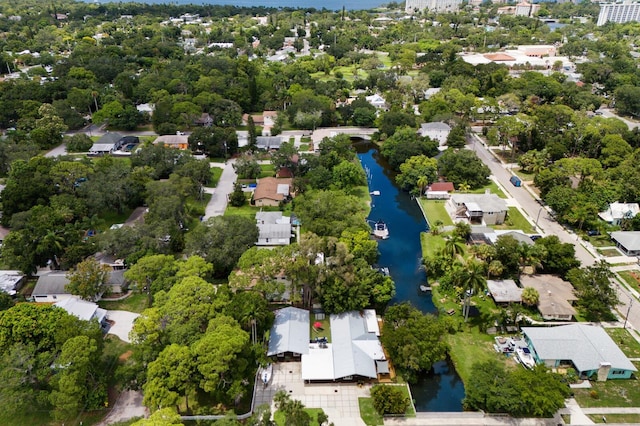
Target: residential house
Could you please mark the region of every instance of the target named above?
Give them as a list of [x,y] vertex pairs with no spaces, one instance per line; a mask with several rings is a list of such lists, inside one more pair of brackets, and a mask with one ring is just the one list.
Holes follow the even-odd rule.
[[616,231],[610,233],[611,239],[616,243],[616,247],[618,247],[622,252],[628,256],[640,256],[640,231]]
[[633,219],[640,211],[640,207],[638,203],[623,203],[615,202],[609,204],[608,208],[604,211],[599,213],[598,216],[604,221],[612,225],[618,226],[623,220],[628,219]]
[[279,359],[300,358],[300,356],[309,352],[310,327],[310,316],[309,311],[293,307],[287,307],[275,311],[275,317],[273,325],[270,331],[267,356],[275,356]]
[[101,327],[107,327],[106,317],[108,312],[104,309],[100,308],[97,304],[83,300],[73,296],[57,302],[53,305],[65,310],[70,314],[82,320],[87,321],[97,320]]
[[587,378],[597,375],[597,381],[605,381],[609,379],[629,379],[638,370],[634,365],[624,354],[604,329],[600,326],[583,324],[573,324],[555,327],[523,327],[522,332],[537,362],[543,363],[548,367],[552,369],[565,366],[574,367],[580,377]]
[[89,151],[88,155],[103,155],[110,154],[117,150],[121,147],[120,141],[122,140],[123,136],[118,133],[114,133],[108,132],[98,139],[92,146]]
[[518,287],[514,280],[507,279],[505,280],[487,280],[487,286],[489,293],[497,304],[522,303],[522,288]]
[[154,140],[153,144],[163,144],[168,147],[174,148],[176,149],[185,150],[189,148],[188,135],[177,134],[175,135],[163,135],[159,136]]
[[201,116],[194,120],[194,124],[197,126],[206,127],[210,127],[213,125],[214,121],[212,117],[211,117],[209,113],[202,113]]
[[257,148],[265,150],[275,150],[279,149],[282,143],[284,142],[282,136],[256,136],[256,142]]
[[382,110],[387,110],[387,106],[386,101],[382,96],[378,94],[373,94],[375,95],[367,96],[365,98],[367,102],[368,102],[377,109]]
[[[254,125],[262,127],[262,136],[271,136],[271,129],[275,124],[277,118],[278,112],[276,111],[263,111],[263,114],[255,114],[250,116],[253,118]],[[249,114],[244,114],[242,118],[242,122],[243,126],[247,126],[248,122]]]
[[12,296],[16,295],[22,286],[25,280],[25,275],[19,271],[15,270],[0,270],[0,291],[4,292]]
[[508,209],[506,202],[495,194],[489,193],[483,194],[453,194],[448,201],[448,207],[453,213],[453,219],[462,219],[467,220],[472,224],[477,224],[492,225],[504,223],[507,215]]
[[422,123],[420,129],[418,130],[419,134],[423,137],[429,137],[431,140],[439,142],[440,147],[446,146],[448,136],[451,131],[451,127],[447,124],[443,122],[432,122],[428,123]]
[[522,288],[531,287],[537,290],[539,295],[539,299],[537,307],[544,320],[550,320],[571,321],[576,312],[571,304],[578,299],[574,293],[574,288],[570,283],[552,275],[523,275],[519,278]]
[[449,199],[451,195],[450,193],[455,190],[453,182],[435,182],[430,185],[425,192],[427,199]]
[[98,252],[93,256],[101,265],[105,265],[109,266],[113,270],[125,270],[126,266],[124,262],[124,259],[118,258],[112,255],[107,254],[102,252]]
[[258,179],[256,188],[253,195],[253,201],[256,206],[277,206],[282,202],[290,198],[291,196],[291,187],[293,180],[289,178],[281,179],[270,177]]
[[258,240],[256,244],[258,246],[268,246],[289,245],[292,238],[292,225],[289,216],[283,216],[282,212],[257,212],[256,217],[257,225],[259,232]]
[[[32,293],[32,299],[36,302],[54,302],[74,297],[65,288],[69,282],[67,276],[67,272],[55,271],[40,276]],[[108,293],[121,293],[126,287],[123,270],[115,270],[110,272],[107,281]],[[97,295],[98,300],[102,295]]]
[[330,343],[310,343],[308,352],[302,355],[302,378],[305,382],[324,381],[349,381],[361,379],[377,379],[379,374],[389,374],[389,366],[379,339],[380,332],[375,311],[369,309],[361,312],[353,311],[340,314],[334,314],[330,316],[331,339]]

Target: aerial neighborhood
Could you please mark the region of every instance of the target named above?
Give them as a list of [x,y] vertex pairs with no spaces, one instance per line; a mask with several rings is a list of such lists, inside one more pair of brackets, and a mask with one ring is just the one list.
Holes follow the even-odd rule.
[[143,2],[115,2],[2,0],[0,10],[0,425],[115,425],[154,426],[200,424],[272,426],[640,424],[640,2],[407,0],[403,3],[321,4],[296,8],[267,1],[248,6]]

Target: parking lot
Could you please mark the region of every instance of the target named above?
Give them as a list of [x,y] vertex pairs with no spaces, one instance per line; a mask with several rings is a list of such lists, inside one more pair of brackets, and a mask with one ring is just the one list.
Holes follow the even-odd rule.
[[354,426],[365,425],[360,416],[358,401],[358,397],[369,397],[369,385],[358,386],[357,384],[345,383],[304,384],[301,375],[301,362],[283,362],[274,364],[272,381],[265,387],[258,378],[256,386],[255,407],[265,404],[272,404],[273,397],[277,391],[284,390],[294,399],[299,400],[307,407],[322,408],[329,417],[329,421],[338,426]]

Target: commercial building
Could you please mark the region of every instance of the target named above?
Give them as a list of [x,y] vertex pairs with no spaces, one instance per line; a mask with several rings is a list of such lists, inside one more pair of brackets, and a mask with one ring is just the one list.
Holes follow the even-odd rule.
[[621,23],[636,21],[640,21],[640,2],[623,1],[625,2],[613,3],[600,3],[600,11],[597,22],[597,26],[602,26],[608,22]]
[[462,0],[406,0],[405,12],[410,13],[426,10],[440,12],[452,12],[457,11],[462,3]]

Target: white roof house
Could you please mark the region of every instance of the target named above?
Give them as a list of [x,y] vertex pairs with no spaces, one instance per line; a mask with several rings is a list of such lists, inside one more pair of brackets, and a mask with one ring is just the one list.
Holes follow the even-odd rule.
[[531,347],[537,360],[552,368],[557,367],[563,362],[570,361],[581,375],[588,376],[595,373],[605,365],[609,365],[608,378],[627,378],[637,370],[633,363],[628,359],[602,327],[583,324],[572,324],[555,327],[523,327],[522,331]]
[[310,344],[309,353],[302,355],[302,378],[306,381],[349,380],[356,376],[360,377],[377,378],[378,373],[384,374],[388,373],[388,365],[379,338],[379,331],[375,310],[367,310],[363,312],[353,311],[336,315],[331,315],[331,343],[324,345]]
[[270,333],[267,356],[273,356],[284,357],[287,352],[296,356],[309,353],[310,325],[310,318],[309,311],[293,307],[286,307],[275,311],[275,319]]
[[370,103],[373,106],[378,109],[386,109],[387,107],[386,101],[382,96],[378,94],[373,94],[375,95],[367,96],[365,97],[366,101]]
[[506,202],[495,194],[489,193],[483,194],[452,194],[449,200],[450,210],[454,211],[454,219],[463,219],[467,220],[471,223],[478,223],[488,225],[500,224],[505,221],[508,210]]
[[82,320],[89,321],[96,319],[101,325],[106,318],[107,312],[105,309],[99,308],[98,304],[82,300],[76,297],[69,297],[54,304],[54,305],[63,309],[72,315],[73,315]]
[[429,137],[431,140],[438,141],[440,146],[446,145],[447,140],[448,136],[451,131],[451,127],[447,124],[443,122],[431,122],[429,123],[422,123],[420,129],[418,130],[419,134],[423,137]]
[[4,270],[0,272],[0,290],[12,296],[16,294],[22,284],[25,275],[19,271],[15,270]]
[[507,279],[505,280],[487,280],[487,286],[490,293],[496,303],[520,303],[522,300],[522,293],[523,289],[517,286],[514,280]]
[[598,216],[604,221],[613,225],[619,225],[623,219],[633,219],[640,211],[640,207],[638,203],[625,203],[613,202],[615,203],[610,203],[608,209],[604,211],[599,213]]
[[623,251],[626,255],[631,256],[640,256],[640,231],[616,231],[610,233],[611,239],[615,242],[617,247]]

